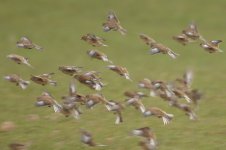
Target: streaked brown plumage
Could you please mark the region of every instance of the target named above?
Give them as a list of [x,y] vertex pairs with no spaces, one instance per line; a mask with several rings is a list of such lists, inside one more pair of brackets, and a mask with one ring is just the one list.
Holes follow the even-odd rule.
[[144,113],[143,113],[145,117],[153,115],[159,118],[162,118],[164,125],[168,124],[173,118],[173,114],[169,114],[159,108],[155,107],[149,107],[149,109],[148,107]]
[[122,27],[119,20],[116,15],[113,11],[110,11],[108,14],[107,19],[108,20],[101,25],[103,25],[103,29],[106,33],[107,32],[111,30],[115,31],[119,31],[122,35],[125,35],[127,31]]
[[134,98],[130,98],[125,100],[127,105],[129,106],[130,105],[134,107],[134,108],[138,110],[139,109],[143,114],[145,112],[145,108],[142,102],[140,101],[142,100],[137,97],[132,97]]
[[189,24],[187,28],[183,29],[182,32],[184,34],[189,38],[192,40],[196,40],[201,39],[199,40],[205,41],[205,40],[200,34],[198,31],[197,26],[194,22],[193,22]]
[[49,92],[42,92],[42,94],[41,95],[37,97],[37,100],[35,104],[37,106],[46,106],[50,107],[53,106],[56,100],[53,98]]
[[106,46],[108,46],[103,43],[105,40],[105,39],[99,37],[93,34],[88,33],[88,34],[82,36],[81,39],[85,41],[95,47]]
[[104,85],[105,84],[101,82],[101,78],[99,77],[99,73],[95,71],[91,71],[81,74],[75,74],[73,77],[79,81],[81,83],[91,88],[92,89],[99,91],[101,90]]
[[185,45],[189,43],[194,42],[194,40],[191,40],[187,35],[182,33],[182,34],[171,37],[176,41],[182,44],[183,45]]
[[105,62],[108,62],[112,64],[112,61],[107,58],[109,57],[105,54],[97,50],[89,50],[88,52],[87,50],[87,54],[92,58],[95,58],[99,60],[101,60]]
[[101,94],[90,94],[86,95],[86,104],[87,108],[93,108],[96,104],[100,103],[104,104],[108,111],[109,109],[109,108],[107,104],[109,104],[108,100]]
[[109,65],[107,66],[108,68],[109,69],[115,72],[121,76],[122,76],[128,80],[132,81],[130,78],[128,70],[124,67],[113,65]]
[[134,98],[135,97],[140,98],[147,97],[147,95],[142,92],[134,91],[126,91],[125,90],[124,95],[130,98]]
[[7,58],[17,63],[18,64],[24,64],[28,66],[33,68],[31,64],[28,62],[28,58],[26,58],[22,56],[15,54],[11,54],[7,55]]
[[16,84],[16,85],[21,87],[22,89],[26,89],[27,87],[30,83],[31,82],[22,79],[19,75],[15,74],[9,74],[11,75],[4,76],[4,79]]
[[160,43],[152,43],[151,45],[151,49],[149,51],[151,55],[158,54],[158,53],[167,54],[172,58],[175,59],[179,54],[176,53],[166,46]]
[[219,48],[219,43],[223,42],[221,41],[223,40],[211,40],[213,41],[204,42],[199,45],[205,50],[210,53],[220,52],[224,52]]
[[152,38],[145,34],[140,34],[139,36],[142,41],[147,45],[151,46],[152,43],[156,43],[156,41]]
[[34,82],[38,84],[43,85],[43,86],[49,84],[53,86],[56,86],[57,84],[57,82],[52,80],[51,79],[51,78],[54,73],[46,73],[48,74],[35,75],[31,75],[31,78],[30,79]]
[[64,73],[68,75],[73,76],[74,74],[82,72],[81,68],[83,67],[71,66],[59,66],[59,68],[58,69]]
[[21,37],[19,41],[17,41],[16,45],[18,46],[16,47],[28,49],[33,49],[34,48],[38,50],[42,50],[44,49],[40,46],[34,43],[28,38],[24,36],[22,37]]

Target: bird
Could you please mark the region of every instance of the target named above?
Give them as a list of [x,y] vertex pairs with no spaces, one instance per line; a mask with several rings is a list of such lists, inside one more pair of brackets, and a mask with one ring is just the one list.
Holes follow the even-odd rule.
[[75,74],[73,77],[79,81],[81,83],[91,88],[92,89],[99,91],[100,91],[105,84],[102,82],[100,76],[99,78],[99,73],[96,71],[90,71],[80,74]]
[[132,97],[134,98],[129,98],[125,100],[127,105],[129,106],[130,105],[135,107],[135,109],[139,109],[143,114],[145,111],[145,107],[141,101],[141,99],[137,97]]
[[32,42],[28,37],[22,36],[19,41],[17,41],[16,45],[18,48],[33,49],[34,48],[38,50],[43,50],[43,47],[40,46]]
[[130,98],[136,98],[134,97],[140,98],[147,97],[147,95],[142,92],[134,91],[126,91],[125,90],[124,95]]
[[79,103],[83,105],[86,103],[86,97],[83,95],[78,93],[76,87],[75,81],[73,78],[69,85],[69,94],[66,96],[62,96],[62,98],[64,101],[68,103],[71,102]]
[[176,59],[179,54],[175,53],[175,52],[166,46],[160,43],[152,43],[151,45],[151,49],[149,51],[150,54],[152,55],[160,53],[164,54],[168,54],[171,58]]
[[96,104],[100,103],[104,104],[108,111],[109,110],[110,112],[109,104],[108,100],[101,94],[96,93],[94,94],[87,94],[86,97],[86,104],[87,108],[93,108]]
[[107,32],[111,30],[115,31],[119,31],[122,35],[125,35],[127,31],[127,30],[122,27],[119,20],[116,15],[113,11],[111,11],[108,13],[107,20],[107,21],[102,24],[103,28],[104,31]]
[[46,74],[36,75],[31,75],[31,78],[30,79],[34,82],[38,84],[43,85],[43,86],[49,84],[53,86],[56,86],[57,84],[57,82],[53,80],[51,80],[51,78],[54,73],[44,73]]
[[31,82],[22,79],[19,75],[15,74],[12,74],[4,76],[4,79],[16,84],[16,85],[21,87],[22,89],[26,89],[27,87],[30,83]]
[[9,150],[27,150],[28,146],[28,145],[16,142],[12,143],[11,143],[7,146],[11,149]]
[[144,149],[147,148],[145,149],[149,150],[151,149],[147,149],[150,148],[152,149],[150,150],[152,150],[156,148],[157,144],[156,136],[155,135],[152,130],[148,127],[146,127],[148,126],[132,130],[132,135],[136,136],[140,136],[145,138],[145,141],[139,142],[139,145],[143,147]]
[[56,107],[57,101],[55,99],[49,92],[45,91],[43,92],[42,92],[40,96],[37,97],[35,105],[39,107],[44,106],[52,107],[52,105],[55,112],[57,111],[57,105]]
[[182,44],[183,45],[187,45],[189,43],[194,42],[194,40],[190,39],[187,35],[182,33],[182,34],[177,35],[172,37],[174,40]]
[[197,118],[197,116],[193,110],[189,105],[180,103],[178,101],[174,101],[174,103],[172,103],[172,107],[173,106],[185,112],[186,115],[188,115],[190,120],[196,120]]
[[112,64],[113,62],[110,60],[109,60],[107,55],[97,50],[88,50],[87,53],[91,58],[97,58],[95,59],[101,60],[105,62],[108,62]]
[[220,42],[221,44],[222,40],[212,40],[210,41],[204,42],[199,45],[206,51],[210,53],[221,52],[222,52],[224,51],[219,48],[219,44]]
[[200,36],[199,30],[198,32],[197,25],[193,22],[189,24],[188,27],[182,30],[182,34],[185,34],[189,39],[193,40],[197,40],[206,41],[202,36],[201,34]]
[[173,119],[174,115],[172,114],[167,113],[159,108],[155,107],[150,107],[148,108],[147,108],[143,114],[145,117],[152,116],[152,115],[158,117],[158,118],[162,118],[164,125],[170,124],[168,123]]
[[113,65],[108,65],[107,68],[115,72],[121,76],[122,76],[128,80],[133,81],[131,79],[128,71],[125,67]]
[[140,35],[139,33],[139,37],[146,45],[151,46],[152,43],[156,43],[156,41],[152,38],[149,36],[145,34],[141,33]]
[[191,89],[193,90],[186,91],[186,93],[196,107],[197,107],[199,102],[203,96],[203,94],[200,90],[196,89]]
[[19,55],[15,54],[10,54],[6,56],[8,57],[7,58],[17,63],[18,64],[24,64],[32,68],[34,67],[28,62],[29,60],[29,59]]
[[109,100],[107,104],[109,106],[108,110],[114,112],[114,113],[116,116],[115,124],[119,124],[123,122],[122,112],[121,112],[124,108],[124,106],[120,103],[116,101],[112,100]]
[[100,146],[108,146],[106,145],[101,144],[97,144],[93,141],[93,137],[91,133],[83,129],[80,130],[81,135],[80,138],[81,142],[91,147]]
[[60,66],[57,68],[65,74],[72,76],[77,73],[79,73],[83,71],[80,69],[84,67],[70,66]]
[[90,33],[87,34],[82,36],[81,39],[82,40],[83,40],[95,47],[106,46],[108,46],[102,42],[106,41],[105,40],[105,39],[102,38]]
[[150,91],[150,96],[152,96],[152,97],[156,96],[155,88],[150,79],[146,78],[144,78],[144,79],[139,81],[138,83],[138,87],[142,88],[147,89]]

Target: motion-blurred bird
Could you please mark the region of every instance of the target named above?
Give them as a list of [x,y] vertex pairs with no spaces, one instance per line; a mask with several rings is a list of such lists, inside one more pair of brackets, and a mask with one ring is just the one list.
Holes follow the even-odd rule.
[[7,58],[10,59],[18,64],[24,64],[28,66],[33,68],[31,64],[28,62],[28,58],[26,58],[22,56],[15,54],[14,54],[7,55]]
[[109,107],[108,103],[109,105],[109,103],[107,99],[101,94],[89,94],[87,95],[86,96],[86,104],[87,108],[93,108],[96,104],[100,103],[104,104],[108,111],[109,109],[110,111]]
[[106,40],[93,34],[88,33],[88,34],[82,36],[81,39],[87,42],[93,46],[95,47],[106,46],[108,46],[102,42],[104,42]]
[[142,92],[134,91],[126,91],[125,90],[124,95],[130,98],[136,98],[134,97],[140,98],[147,97],[147,95]]
[[150,79],[146,78],[144,78],[144,79],[139,81],[138,86],[138,87],[142,88],[147,89],[150,91],[150,96],[154,96],[152,97],[156,96],[155,89],[155,88]]
[[151,150],[156,148],[157,144],[156,137],[152,130],[148,127],[143,127],[141,128],[140,128],[132,130],[132,135],[144,137],[145,139],[145,141],[142,141],[142,144],[141,141],[139,145],[143,147],[143,148],[147,147],[146,148],[150,147],[152,148]]
[[151,46],[152,43],[156,43],[156,41],[152,38],[147,35],[142,33],[142,34],[139,35],[140,39],[147,45]]
[[54,98],[50,93],[45,91],[44,93],[43,91],[41,95],[37,97],[35,105],[40,107],[41,106],[45,106],[52,107],[52,105],[55,112],[57,111],[57,107],[56,106],[57,102]]
[[189,43],[194,42],[194,40],[190,39],[187,35],[182,33],[182,34],[171,37],[176,41],[182,44],[183,45],[187,45]]
[[133,98],[126,99],[126,104],[129,106],[130,105],[134,107],[136,107],[134,108],[138,110],[139,109],[143,114],[145,111],[145,107],[141,101],[142,100],[137,97],[133,97]]
[[11,143],[7,146],[9,146],[10,150],[27,150],[28,146],[28,145],[20,143]]
[[116,15],[113,11],[110,11],[108,14],[107,19],[108,20],[101,25],[103,25],[103,29],[106,33],[107,32],[111,30],[115,31],[119,31],[122,35],[125,35],[127,31],[122,27],[119,20]]
[[151,115],[158,117],[158,118],[162,118],[164,125],[166,125],[172,120],[174,115],[173,114],[169,114],[159,108],[155,107],[151,107],[147,109],[146,109],[144,113],[143,113],[145,117],[149,116],[153,116]]
[[109,69],[115,72],[121,76],[122,76],[128,80],[132,81],[130,78],[128,70],[124,67],[113,65],[109,65],[107,66],[108,68]]
[[152,43],[151,45],[151,49],[149,51],[151,55],[157,54],[160,53],[164,54],[168,54],[171,58],[176,59],[176,58],[179,54],[176,53],[172,50],[164,45],[160,43]]
[[97,50],[89,50],[88,52],[87,50],[87,54],[92,58],[95,58],[99,60],[101,60],[105,62],[108,62],[112,64],[113,62],[110,60],[109,60],[107,55]]
[[91,88],[92,89],[99,91],[100,91],[105,84],[103,83],[102,82],[100,76],[99,78],[99,73],[95,71],[91,71],[81,74],[75,74],[73,77],[79,81],[81,83]]
[[107,145],[97,144],[93,141],[92,133],[91,135],[91,133],[87,131],[82,129],[80,132],[81,132],[81,137],[80,138],[81,142],[87,145],[92,147],[99,146],[105,146]]
[[190,120],[196,120],[197,118],[197,116],[193,110],[190,106],[186,104],[182,104],[176,101],[173,101],[175,102],[171,105],[185,112],[186,115],[188,115]]
[[219,48],[219,43],[223,42],[221,41],[223,40],[211,40],[213,41],[204,42],[199,45],[205,50],[210,53],[221,52],[222,52],[224,51]]
[[54,73],[45,73],[47,74],[35,75],[31,75],[31,78],[30,79],[34,82],[38,84],[43,85],[43,86],[49,84],[53,86],[56,86],[57,84],[57,82],[52,80],[51,79],[51,78]]
[[187,28],[183,29],[182,32],[184,34],[189,38],[192,40],[196,40],[200,39],[202,41],[206,41],[200,34],[197,28],[197,25],[193,22],[189,24]]
[[40,46],[34,43],[28,38],[24,36],[22,37],[21,37],[19,41],[18,40],[16,44],[18,48],[33,49],[34,48],[38,50],[42,50],[44,49]]
[[151,142],[147,140],[142,140],[144,141],[141,141],[137,144],[142,147],[143,150],[156,150],[157,148],[155,144],[156,143],[151,143]]
[[74,74],[82,72],[81,68],[83,67],[71,66],[59,66],[59,68],[58,69],[64,73],[68,75],[73,76]]
[[4,79],[16,84],[16,85],[21,87],[22,89],[26,89],[27,87],[30,83],[31,82],[22,79],[19,75],[15,74],[9,74],[11,75],[4,76]]
[[106,104],[110,107],[109,108],[108,107],[109,111],[115,112],[114,113],[116,116],[115,124],[119,124],[123,122],[122,111],[124,107],[121,103],[111,100]]

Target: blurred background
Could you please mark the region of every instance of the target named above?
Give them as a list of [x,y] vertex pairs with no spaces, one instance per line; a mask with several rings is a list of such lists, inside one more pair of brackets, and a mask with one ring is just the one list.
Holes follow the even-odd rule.
[[[196,43],[183,46],[172,39],[172,35],[177,35],[192,22],[196,23],[201,34],[208,40],[219,39],[224,41],[226,35],[225,26],[226,0],[207,1],[175,0],[168,1],[162,0],[116,0],[112,1],[90,0],[66,0],[62,1],[46,0],[38,0],[34,1],[26,0],[0,0],[0,6],[1,31],[0,42],[0,62],[1,66],[0,76],[16,73],[20,74],[24,79],[29,80],[31,74],[35,75],[52,72],[56,73],[52,78],[58,81],[58,86],[40,86],[32,82],[26,90],[22,90],[14,85],[2,79],[0,83],[0,124],[9,121],[13,122],[15,127],[9,131],[0,131],[0,150],[8,150],[8,144],[15,142],[29,143],[29,149],[36,150],[43,149],[65,150],[78,149],[90,149],[80,142],[80,128],[86,129],[92,133],[96,142],[108,145],[107,147],[93,149],[132,150],[141,149],[138,145],[139,138],[129,136],[129,132],[134,129],[145,126],[151,127],[156,134],[160,150],[203,150],[224,149],[226,145],[225,138],[226,134],[225,121],[226,108],[225,94],[226,86],[226,64],[225,53],[208,54]],[[145,105],[159,107],[175,116],[173,122],[166,126],[157,118],[143,118],[141,114],[131,108],[123,110],[124,124],[114,125],[115,116],[111,113],[105,113],[106,111],[101,105],[92,110],[83,109],[84,113],[79,121],[71,117],[66,118],[62,115],[54,113],[52,109],[46,107],[38,108],[34,106],[37,97],[44,91],[48,91],[60,102],[62,96],[68,94],[68,86],[71,78],[58,70],[59,65],[72,65],[81,66],[86,70],[96,70],[101,72],[101,76],[107,85],[101,92],[106,98],[123,102],[125,98],[122,93],[126,90],[139,90],[136,83],[144,78],[157,79],[169,81],[181,76],[188,67],[194,71],[193,87],[202,90],[204,96],[196,113],[199,119],[191,122],[184,113],[171,107],[165,102],[158,98],[149,97],[144,99]],[[88,58],[86,51],[90,49],[97,49],[107,54],[114,64],[127,67],[133,82],[124,79],[106,68],[107,64],[100,61]],[[165,55],[148,55],[148,48],[139,38],[139,33],[144,33],[173,49],[180,56],[175,60]],[[115,31],[103,32],[102,23],[106,21],[107,15],[110,10],[115,12],[124,28],[128,31],[126,37]],[[83,34],[92,33],[106,39],[107,47],[94,48],[80,39]],[[15,46],[21,36],[27,36],[35,43],[44,47],[44,51],[40,52],[35,50],[20,49]],[[17,65],[5,57],[12,53],[27,56],[34,69],[28,67],[24,65]],[[76,85],[79,92],[83,94],[96,93],[80,83]],[[225,51],[225,43],[221,43],[221,49]],[[35,120],[30,118],[36,116]]]

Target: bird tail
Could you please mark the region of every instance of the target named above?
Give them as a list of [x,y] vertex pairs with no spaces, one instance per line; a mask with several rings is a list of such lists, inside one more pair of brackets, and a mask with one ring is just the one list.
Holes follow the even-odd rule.
[[119,124],[123,122],[123,119],[121,113],[119,113],[121,112],[117,113],[115,124]]

